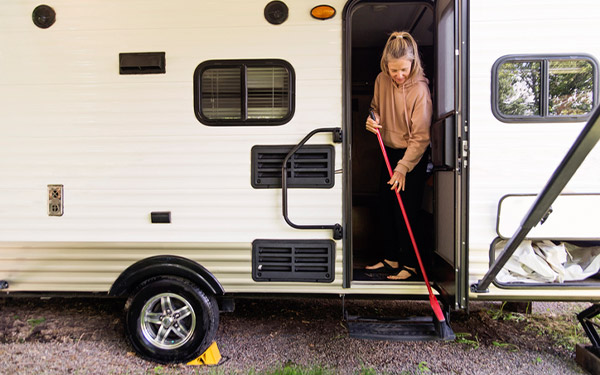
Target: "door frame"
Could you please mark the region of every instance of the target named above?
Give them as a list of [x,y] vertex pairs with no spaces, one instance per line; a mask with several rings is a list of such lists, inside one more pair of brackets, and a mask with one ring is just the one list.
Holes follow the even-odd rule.
[[[454,177],[455,191],[454,197],[455,205],[454,217],[455,223],[454,264],[447,268],[454,273],[454,285],[437,285],[441,295],[447,294],[446,303],[452,308],[467,308],[468,304],[468,152],[468,70],[468,47],[467,38],[468,0],[453,0],[455,9],[454,18],[455,68],[454,77],[455,83],[454,98],[455,102],[456,132],[454,151],[456,159],[455,178]],[[352,283],[353,263],[352,235],[353,227],[352,200],[353,196],[352,177],[352,109],[352,13],[357,6],[365,2],[364,0],[352,0],[347,3],[343,12],[343,41],[342,45],[343,61],[342,65],[343,69],[343,139],[344,150],[343,171],[344,196],[343,213],[344,220],[343,257],[343,288],[350,288]],[[434,7],[434,19],[436,19],[436,1],[422,1]],[[382,4],[396,3],[401,4],[407,2],[397,1],[381,1]],[[437,22],[434,21],[436,27],[434,33],[434,46],[437,41]],[[435,76],[438,68],[434,67]]]

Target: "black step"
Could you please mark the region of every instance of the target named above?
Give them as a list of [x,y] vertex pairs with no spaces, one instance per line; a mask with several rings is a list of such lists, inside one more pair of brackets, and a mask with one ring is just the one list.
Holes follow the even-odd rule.
[[346,320],[349,330],[350,337],[354,338],[393,341],[422,341],[445,340],[454,340],[455,336],[447,320],[443,322],[439,322],[433,317],[387,318],[364,318],[353,316],[349,316]]

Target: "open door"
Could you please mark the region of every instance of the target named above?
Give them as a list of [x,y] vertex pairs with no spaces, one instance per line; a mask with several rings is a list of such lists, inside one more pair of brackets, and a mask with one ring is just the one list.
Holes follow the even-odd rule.
[[365,123],[373,93],[375,79],[380,71],[379,62],[383,48],[390,33],[394,31],[407,31],[417,39],[426,76],[429,80],[434,106],[434,116],[432,124],[432,154],[429,179],[425,189],[423,206],[418,218],[411,219],[411,225],[418,238],[419,249],[429,278],[448,307],[466,307],[466,287],[458,286],[466,283],[459,274],[466,274],[463,255],[466,247],[463,230],[467,202],[462,199],[464,172],[462,147],[468,145],[463,140],[462,132],[466,131],[459,118],[461,98],[459,55],[454,52],[460,47],[460,41],[455,0],[375,3],[356,0],[348,5],[345,13],[346,107],[352,111],[346,114],[346,134],[351,158],[345,170],[350,170],[347,225],[350,230],[346,267],[346,279],[351,282],[370,282],[361,270],[370,262],[384,257],[377,252],[382,246],[376,232],[376,206],[379,175],[381,171],[381,153],[375,136],[365,130]]
[[452,0],[440,0],[435,3],[435,40],[434,116],[432,127],[432,158],[434,187],[433,192],[434,197],[435,237],[433,274],[439,290],[446,301],[456,308],[466,308],[468,304],[467,233],[467,211],[468,135],[466,79],[466,34],[464,30],[465,17],[467,13],[462,1]]

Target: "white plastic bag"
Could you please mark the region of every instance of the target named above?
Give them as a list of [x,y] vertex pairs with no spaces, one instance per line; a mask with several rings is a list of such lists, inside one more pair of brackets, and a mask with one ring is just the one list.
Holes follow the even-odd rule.
[[[528,283],[561,283],[565,281],[581,281],[600,272],[600,246],[592,247],[581,247],[563,242],[556,244],[551,241],[536,241],[524,240],[515,251],[502,270],[498,273],[496,280],[503,283],[515,282]],[[495,253],[496,257],[503,251],[508,241],[502,240],[495,245]]]
[[[516,280],[528,282],[553,282],[558,279],[558,274],[552,268],[540,253],[535,251],[531,241],[525,239],[515,251],[503,269],[509,272],[509,276],[513,276]],[[506,245],[507,241],[500,241],[496,246],[496,257],[503,250]],[[508,275],[502,275],[505,277]]]

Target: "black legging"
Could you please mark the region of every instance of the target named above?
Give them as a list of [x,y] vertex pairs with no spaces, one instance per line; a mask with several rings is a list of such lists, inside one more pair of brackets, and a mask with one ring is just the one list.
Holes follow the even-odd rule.
[[[385,259],[399,262],[400,266],[417,267],[417,262],[412,243],[394,190],[390,190],[391,186],[387,182],[391,179],[384,161],[380,181],[378,212],[380,235],[383,241]],[[406,175],[405,190],[399,192],[414,235],[418,214],[421,207],[426,178],[429,148],[413,170]],[[386,150],[392,169],[396,166],[398,161],[403,157],[406,149],[394,149],[386,146]]]

